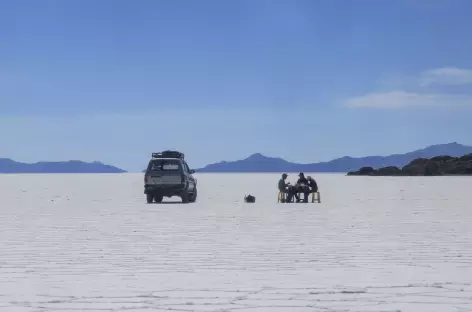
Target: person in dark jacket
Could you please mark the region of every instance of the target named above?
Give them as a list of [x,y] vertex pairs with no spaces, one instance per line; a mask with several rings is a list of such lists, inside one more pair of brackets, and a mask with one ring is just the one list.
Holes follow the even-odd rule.
[[[290,182],[286,182],[285,180],[287,179],[288,175],[285,173],[284,173],[278,183],[278,188],[280,192],[282,192],[287,195],[285,200],[282,200],[282,202],[290,203],[294,194],[294,187],[290,185]],[[296,197],[298,198],[299,197],[295,194]]]
[[[299,176],[299,180],[298,178],[296,186],[297,190],[297,193],[302,192],[304,193],[304,203],[306,203],[308,202],[308,198],[310,191],[310,189],[308,185],[308,180],[305,178],[304,173],[300,172],[298,176]],[[297,202],[301,201],[299,200],[301,199],[297,198]]]
[[310,193],[314,193],[318,192],[318,186],[316,181],[310,176],[307,177],[308,183],[309,188],[310,186]]

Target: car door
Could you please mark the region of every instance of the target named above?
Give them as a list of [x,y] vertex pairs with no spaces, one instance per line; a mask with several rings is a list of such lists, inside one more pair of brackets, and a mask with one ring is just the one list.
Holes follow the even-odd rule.
[[187,176],[189,180],[189,189],[192,190],[194,189],[196,185],[196,181],[192,174],[191,173],[189,168],[186,162],[184,162],[184,169],[185,173]]

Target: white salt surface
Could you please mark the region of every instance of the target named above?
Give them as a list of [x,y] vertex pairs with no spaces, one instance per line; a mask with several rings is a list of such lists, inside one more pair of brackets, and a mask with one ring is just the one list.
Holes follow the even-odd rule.
[[[315,174],[321,190],[322,204],[276,204],[278,174],[198,174],[199,198],[196,204],[182,204],[175,198],[176,204],[145,204],[142,173],[117,175],[0,175],[0,311],[224,311],[231,312],[380,311],[425,312],[472,311],[472,208],[470,197],[472,177],[417,177],[413,178],[347,177],[343,175]],[[243,204],[243,198],[248,192],[256,196],[256,204]]]

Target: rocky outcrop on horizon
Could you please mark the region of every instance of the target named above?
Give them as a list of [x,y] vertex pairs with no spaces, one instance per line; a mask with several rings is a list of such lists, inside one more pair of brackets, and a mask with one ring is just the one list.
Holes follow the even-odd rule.
[[377,169],[370,167],[363,167],[356,171],[348,172],[347,175],[354,176],[430,176],[453,175],[472,175],[472,153],[459,157],[454,157],[445,155],[443,156],[438,156],[430,158],[418,158],[401,168],[393,166],[384,167]]

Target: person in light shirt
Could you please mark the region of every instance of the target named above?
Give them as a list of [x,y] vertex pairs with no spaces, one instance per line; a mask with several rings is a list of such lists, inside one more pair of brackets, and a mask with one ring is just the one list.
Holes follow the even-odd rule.
[[295,191],[294,186],[290,186],[290,182],[286,182],[286,180],[288,176],[286,173],[283,173],[281,178],[278,183],[278,187],[279,191],[287,195],[285,200],[281,201],[285,203],[290,203],[294,194],[297,199],[299,202],[299,198]]

